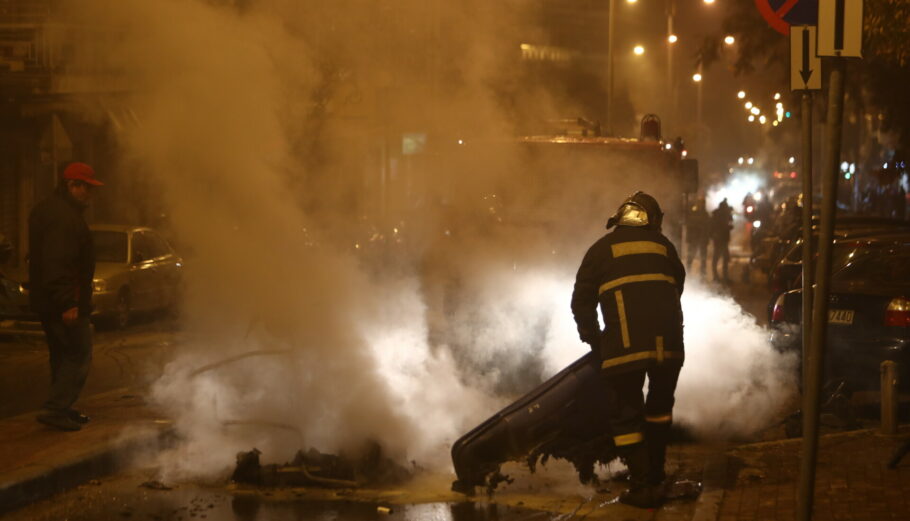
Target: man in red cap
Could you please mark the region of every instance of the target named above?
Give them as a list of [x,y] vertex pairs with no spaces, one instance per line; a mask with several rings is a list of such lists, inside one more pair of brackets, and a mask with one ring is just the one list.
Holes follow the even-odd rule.
[[37,419],[41,423],[61,430],[74,431],[89,421],[88,417],[72,408],[83,388],[91,365],[92,345],[90,321],[92,285],[95,263],[91,236],[83,214],[90,202],[94,187],[104,185],[96,177],[92,167],[84,163],[75,162],[67,165],[56,191],[33,208],[29,218],[29,242],[30,306],[40,319],[48,342],[51,379],[50,395]]

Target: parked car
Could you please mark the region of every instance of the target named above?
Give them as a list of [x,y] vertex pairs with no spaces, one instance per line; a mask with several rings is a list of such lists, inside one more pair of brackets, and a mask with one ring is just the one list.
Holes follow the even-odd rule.
[[[11,277],[0,268],[0,329],[10,327],[16,322],[33,318],[29,308],[28,296],[23,284]],[[13,245],[0,233],[0,265],[5,264],[13,255]]]
[[[861,230],[840,230],[835,234],[832,258],[832,269],[837,270],[844,266],[849,259],[849,255],[858,249],[881,248],[900,243],[910,243],[910,229],[892,229],[870,232],[862,228]],[[771,271],[768,278],[768,286],[775,298],[782,292],[794,289],[801,280],[803,248],[803,241],[801,237],[792,243],[789,249],[783,257]],[[813,267],[817,259],[818,235],[814,232],[812,244],[813,251],[816,256],[813,260]]]
[[119,327],[127,325],[135,312],[143,312],[174,308],[178,302],[181,284],[183,262],[164,238],[154,230],[146,227],[122,225],[91,225],[90,229],[93,237],[96,259],[96,269],[93,284],[93,319],[109,320]]
[[33,318],[29,308],[28,297],[27,293],[22,284],[12,279],[5,276],[0,271],[0,321],[9,320],[25,320]]
[[[867,248],[861,245],[848,252],[846,264],[832,275],[828,318],[826,380],[844,379],[853,389],[869,390],[878,388],[880,363],[886,360],[899,362],[902,373],[901,386],[908,389],[910,370],[910,244],[898,243],[879,248]],[[779,348],[785,350],[801,350],[801,329],[802,289],[796,289],[782,294],[776,301],[772,314],[772,342]]]
[[[801,220],[795,218],[800,216],[791,212],[778,216],[772,229],[762,239],[757,250],[753,252],[751,262],[753,266],[767,273],[771,271],[791,249],[793,244],[802,237],[802,229]],[[861,216],[838,213],[836,218],[834,231],[835,237],[843,237],[855,235],[905,231],[910,232],[910,222],[902,220],[869,216]],[[816,211],[812,218],[812,232],[817,235],[820,225],[820,217]]]

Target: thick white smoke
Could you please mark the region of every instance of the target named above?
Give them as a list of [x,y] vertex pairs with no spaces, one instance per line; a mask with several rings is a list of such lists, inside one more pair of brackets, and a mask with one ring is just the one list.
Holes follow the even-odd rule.
[[[537,222],[480,237],[461,219],[458,240],[409,253],[420,260],[351,251],[345,230],[356,227],[371,208],[356,195],[387,189],[364,181],[374,175],[351,155],[388,153],[352,145],[365,137],[345,124],[379,110],[382,124],[418,117],[435,95],[436,127],[509,129],[509,116],[486,83],[498,66],[489,50],[512,14],[487,2],[436,4],[444,11],[438,31],[452,31],[440,59],[451,56],[461,76],[405,106],[388,106],[383,98],[399,79],[417,82],[426,67],[382,62],[409,44],[403,33],[371,33],[374,2],[359,0],[338,3],[252,2],[247,10],[194,0],[98,0],[74,2],[72,20],[116,26],[116,45],[87,45],[83,58],[98,69],[115,71],[139,123],[120,129],[125,169],[150,178],[162,187],[174,234],[187,249],[185,316],[187,339],[154,388],[153,399],[175,418],[184,441],[162,461],[169,475],[213,475],[231,468],[235,451],[259,447],[269,460],[286,460],[299,448],[355,451],[367,440],[377,440],[392,457],[436,467],[448,466],[448,444],[513,398],[584,354],[568,309],[574,271],[588,242],[588,207],[602,220],[607,210],[589,202],[605,198],[588,189],[583,203],[570,191],[545,203],[507,152],[490,160],[510,185],[530,189],[517,197]],[[744,433],[761,426],[780,399],[775,383],[784,382],[788,361],[771,353],[763,334],[731,301],[692,287],[684,297],[689,358],[680,385],[677,418],[706,434]],[[433,181],[475,187],[488,173],[455,168]],[[636,172],[617,167],[611,206],[635,189]],[[562,217],[585,223],[577,236],[554,237],[552,220]],[[427,203],[414,221],[444,222],[443,211]],[[366,70],[357,81],[349,81],[352,70],[324,70],[335,59]],[[340,101],[365,99],[371,104],[327,117]],[[424,1],[401,2],[406,16],[425,16]],[[347,85],[327,100],[319,96],[335,81]],[[309,25],[307,15],[330,16],[337,26],[319,18]],[[472,39],[464,38],[464,23],[472,24]],[[553,185],[567,184],[561,174],[552,178]]]

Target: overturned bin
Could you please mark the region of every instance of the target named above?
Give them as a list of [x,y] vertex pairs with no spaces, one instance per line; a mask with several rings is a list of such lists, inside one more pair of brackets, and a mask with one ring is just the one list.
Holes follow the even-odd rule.
[[589,483],[595,478],[594,465],[599,462],[605,464],[617,457],[608,421],[606,392],[597,357],[592,353],[588,353],[457,440],[452,449],[452,459],[457,478],[452,485],[452,490],[469,495],[479,486],[491,491],[502,481],[509,481],[499,471],[501,465],[509,461],[526,461],[533,472],[538,461],[544,462],[551,457],[566,459],[575,465],[581,483]]

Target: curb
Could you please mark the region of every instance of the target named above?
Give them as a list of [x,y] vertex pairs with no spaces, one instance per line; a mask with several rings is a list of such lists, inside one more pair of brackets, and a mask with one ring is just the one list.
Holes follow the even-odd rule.
[[122,435],[101,447],[88,448],[83,452],[52,465],[33,465],[14,470],[0,477],[0,514],[50,496],[88,481],[114,472],[124,467],[130,456],[143,449],[164,447],[172,441],[175,435],[171,426],[148,430],[142,430]]
[[696,503],[691,521],[716,521],[719,516],[720,506],[724,497],[724,489],[727,471],[728,459],[726,452],[721,452],[711,456],[706,462],[703,473],[703,490]]

